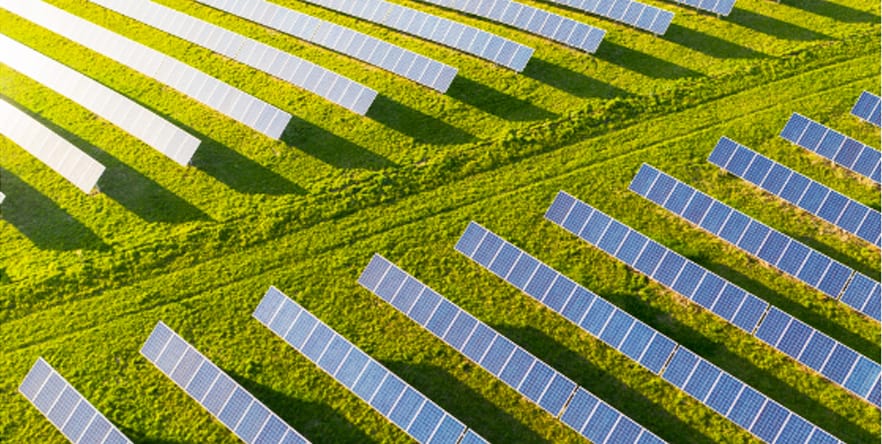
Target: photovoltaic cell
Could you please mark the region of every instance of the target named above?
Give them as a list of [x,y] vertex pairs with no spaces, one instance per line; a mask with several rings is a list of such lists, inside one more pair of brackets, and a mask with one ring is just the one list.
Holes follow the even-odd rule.
[[880,164],[882,164],[882,155],[879,151],[852,138],[846,136],[815,121],[794,112],[779,136],[799,146],[824,157],[843,167],[870,179],[878,184],[880,180]]
[[[671,383],[726,417],[730,406],[736,402],[745,384],[657,331],[580,286],[574,284],[567,298],[566,307],[579,307],[574,309],[559,309],[548,304],[547,296],[541,302],[612,347],[620,351]],[[507,282],[509,270],[492,270],[495,261],[479,261],[473,253],[487,243],[509,246],[517,251],[520,257],[533,257],[475,222],[471,222],[456,245],[457,250]],[[561,206],[551,206],[546,216],[553,220],[563,220],[576,201],[569,196],[561,193]],[[600,306],[606,307],[601,314],[590,321],[592,325],[599,325],[598,329],[587,329],[578,322],[591,317],[591,310]],[[793,423],[799,422],[825,436],[830,435],[785,409],[791,416]],[[554,282],[573,282],[555,270]],[[610,337],[620,338],[622,329],[627,331],[623,339],[609,340]],[[768,399],[768,403],[782,409],[775,401]]]
[[159,321],[141,349],[141,354],[242,440],[247,443],[308,443],[306,439],[288,425],[234,380],[216,366],[165,324]]
[[553,3],[561,4],[567,6],[633,26],[639,29],[652,32],[657,35],[664,35],[674,16],[672,12],[643,3],[631,0],[602,0],[598,1],[570,0],[552,0]]
[[[146,108],[90,78],[42,54],[3,35],[0,35],[0,62],[42,84],[73,101],[139,139],[182,165],[187,165],[201,142],[192,136]],[[84,177],[77,179],[76,185],[88,193],[94,186],[88,186],[92,178],[97,182],[100,171],[90,168],[88,173],[83,171]],[[7,7],[5,0],[0,2],[0,7]],[[16,6],[20,8],[25,7],[25,1]],[[56,149],[60,149],[60,144],[56,144]]]
[[[482,443],[486,441],[393,373],[354,345],[274,287],[270,287],[252,315],[258,320],[327,373],[370,405],[393,423],[419,442],[446,443],[456,443],[468,436],[469,442]],[[295,330],[301,331],[296,336],[304,339],[293,341],[289,340]]]
[[0,134],[7,137],[86,193],[92,192],[105,169],[100,163],[26,113],[4,100],[0,100]]
[[879,96],[866,91],[863,91],[851,111],[851,114],[878,127],[882,126],[882,109],[880,109],[880,104],[882,101]]
[[[376,96],[378,92],[331,71],[283,51],[162,5],[146,0],[138,2],[127,0],[90,0],[95,3],[161,30],[219,53],[311,92],[361,115],[365,114]],[[235,43],[231,46],[221,45],[223,36],[228,36]],[[241,3],[248,3],[253,11],[255,2],[249,1]],[[263,11],[268,10],[269,6],[264,4]]]
[[820,217],[878,247],[882,244],[882,215],[879,211],[872,209],[767,158],[723,136],[708,159],[712,163],[737,176],[744,178],[741,172],[758,159],[766,159],[771,166],[767,175],[759,187],[814,215]]
[[[291,115],[173,58],[41,1],[0,0],[0,6],[14,13],[162,83],[247,126],[272,138],[279,138],[290,120]],[[151,120],[149,113],[137,106],[126,107],[110,104],[105,106],[106,112],[110,117],[102,116],[156,148],[179,163],[187,164],[195,151],[198,140],[176,128],[173,133],[165,127],[171,124]],[[158,146],[150,142],[155,140],[162,141],[171,140]],[[126,121],[118,121],[114,116],[127,116]],[[65,81],[73,90],[76,84]],[[142,113],[143,119],[132,113]],[[157,127],[164,131],[154,131]]]
[[[421,310],[435,312],[442,304],[452,310],[453,316],[447,328],[430,329],[435,335],[546,411],[589,439],[595,433],[602,433],[609,442],[620,442],[627,437],[635,436],[642,442],[659,443],[663,441],[569,379],[506,338],[482,322],[476,320],[466,341],[460,345],[454,345],[450,338],[459,336],[460,332],[453,331],[457,318],[465,316],[474,317],[441,296],[437,296],[441,304],[433,300],[425,302],[420,298],[410,310],[403,313],[422,326],[427,328],[433,316],[415,316],[414,313]],[[381,256],[376,253],[359,278],[360,284],[394,306],[399,294],[382,294],[377,290],[388,283],[390,287],[396,287],[395,282],[411,281],[419,283],[421,294],[438,294]],[[633,427],[613,428],[614,424],[624,422],[632,423]],[[437,332],[444,330],[443,335]]]
[[19,392],[23,395],[72,443],[118,444],[131,443],[106,417],[99,412],[69,383],[40,356],[19,387]]
[[[788,236],[738,211],[647,164],[643,164],[631,183],[630,189],[679,216],[685,218],[683,210],[677,211],[668,205],[669,201],[657,198],[658,193],[652,193],[659,187],[669,187],[668,182],[673,181],[690,196],[706,196],[701,200],[711,207],[698,226],[765,261],[774,267],[837,300],[844,291],[850,296],[841,298],[843,303],[876,320],[880,321],[880,306],[865,303],[874,290],[871,279],[865,276]],[[848,291],[846,285],[851,280],[867,287]],[[715,218],[710,215],[716,211],[720,216]]]
[[688,6],[714,13],[719,15],[726,16],[734,9],[735,0],[674,0],[675,2],[685,6]]
[[[849,348],[787,314],[775,307],[702,268],[703,274],[694,280],[692,286],[698,286],[698,291],[690,297],[688,291],[684,293],[674,288],[680,295],[692,300],[707,308],[707,300],[716,299],[710,309],[714,313],[803,364],[815,370],[850,391],[867,400],[871,400],[869,391],[874,381],[880,378],[880,365],[868,360],[867,371],[856,376],[857,380],[850,386],[842,382],[852,374],[841,369],[851,369],[861,356]],[[555,213],[572,213],[575,207],[582,206],[588,210],[589,218],[601,212],[561,191],[548,211]],[[798,343],[781,343],[781,337],[789,337],[791,341],[797,341],[801,338],[818,338],[818,341],[808,341],[809,347],[797,347]],[[710,280],[725,283],[711,287],[716,294],[704,295],[703,283]],[[824,347],[822,359],[816,355],[823,350],[810,348],[813,343],[818,347]],[[809,365],[820,361],[825,362],[827,366],[819,368]],[[658,281],[657,275],[647,273],[650,278]],[[857,387],[861,390],[866,386],[866,391],[857,391],[851,387]],[[677,254],[665,247],[667,254]],[[587,241],[597,247],[596,242]],[[828,348],[824,344],[835,344]],[[699,297],[705,300],[699,303]],[[578,235],[585,241],[584,236]]]

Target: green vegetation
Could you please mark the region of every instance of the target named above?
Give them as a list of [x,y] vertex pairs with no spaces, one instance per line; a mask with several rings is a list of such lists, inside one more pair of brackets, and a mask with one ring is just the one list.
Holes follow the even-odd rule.
[[880,360],[880,326],[626,191],[641,162],[648,162],[865,273],[880,275],[880,252],[726,174],[704,161],[719,137],[725,134],[877,209],[880,188],[776,137],[794,110],[878,147],[880,131],[847,114],[861,91],[880,89],[879,2],[861,0],[741,1],[724,20],[665,2],[651,1],[678,14],[662,39],[542,1],[527,1],[609,30],[597,55],[587,55],[500,25],[410,0],[400,2],[478,26],[536,48],[535,57],[520,75],[448,49],[294,0],[278,2],[369,33],[460,68],[459,75],[445,96],[358,62],[189,1],[165,0],[161,2],[317,62],[376,89],[382,94],[366,117],[356,116],[276,79],[81,0],[50,0],[55,5],[192,64],[294,114],[294,120],[281,141],[270,140],[141,75],[0,9],[2,32],[136,99],[204,140],[190,168],[182,168],[102,119],[0,64],[0,94],[37,116],[108,167],[98,195],[86,196],[6,139],[0,139],[3,203],[0,224],[0,442],[63,442],[63,438],[15,390],[37,356],[43,356],[137,443],[234,442],[235,438],[137,353],[156,321],[164,320],[313,442],[406,442],[409,438],[249,317],[268,286],[275,285],[492,442],[581,441],[577,435],[357,285],[356,278],[374,252],[381,253],[671,443],[756,442],[752,436],[470,262],[452,249],[470,219],[482,224],[849,443],[880,441],[880,411],[547,222],[541,215],[561,188],[640,230],[872,358]]

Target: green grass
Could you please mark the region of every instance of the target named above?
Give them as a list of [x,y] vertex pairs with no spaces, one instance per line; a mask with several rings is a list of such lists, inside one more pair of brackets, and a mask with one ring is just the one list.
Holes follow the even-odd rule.
[[15,389],[37,356],[43,356],[137,443],[234,442],[235,438],[137,353],[153,326],[161,318],[314,442],[407,442],[409,438],[249,317],[268,285],[275,285],[492,442],[581,441],[571,431],[356,284],[356,277],[377,251],[670,442],[755,442],[751,435],[484,271],[452,249],[467,222],[474,219],[848,443],[880,441],[880,411],[545,221],[542,216],[557,190],[566,190],[878,361],[880,326],[686,223],[626,190],[641,163],[646,161],[858,270],[879,277],[880,252],[720,171],[704,160],[721,135],[729,136],[878,210],[879,188],[776,137],[794,110],[877,147],[881,133],[847,114],[861,90],[880,89],[879,4],[863,0],[739,1],[729,18],[720,19],[666,2],[650,1],[678,14],[666,37],[659,38],[542,1],[526,1],[609,30],[597,55],[587,55],[510,28],[418,2],[400,2],[475,25],[537,48],[525,72],[519,75],[469,56],[300,2],[277,0],[284,5],[361,30],[457,67],[460,74],[445,96],[353,60],[186,0],[162,2],[326,66],[381,92],[367,117],[356,116],[287,84],[84,1],[51,0],[56,5],[187,62],[292,113],[296,117],[281,141],[269,140],[166,87],[2,10],[2,32],[130,96],[204,140],[190,168],[180,167],[106,121],[0,64],[0,92],[108,166],[99,194],[86,196],[6,139],[0,139],[3,203],[0,224],[0,393],[0,442],[62,442],[62,438]]

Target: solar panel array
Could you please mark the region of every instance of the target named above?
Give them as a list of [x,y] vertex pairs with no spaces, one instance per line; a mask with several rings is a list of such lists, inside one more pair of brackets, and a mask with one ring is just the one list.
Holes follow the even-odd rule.
[[326,47],[376,66],[441,92],[446,92],[457,73],[457,69],[414,52],[363,33],[268,2],[248,0],[198,0],[199,2],[242,17],[318,45]]
[[[291,115],[250,95],[175,59],[39,0],[0,0],[1,7],[158,81],[251,128],[272,138],[279,138],[290,120]],[[176,128],[172,131],[168,122],[163,123],[154,116],[132,109],[113,109],[116,118],[112,119],[103,114],[99,114],[182,164],[188,163],[195,149],[198,140]],[[78,85],[73,82],[62,82],[75,90]],[[100,98],[90,95],[92,101]],[[142,118],[134,113],[144,114]],[[125,115],[125,120],[117,119]]]
[[523,70],[533,54],[533,49],[513,41],[471,26],[383,0],[364,0],[357,2],[351,2],[335,0],[305,0],[311,3],[355,17],[369,21],[441,44],[492,62],[519,72]]
[[275,288],[271,286],[252,315],[299,352],[420,443],[487,443],[484,439],[374,359],[355,346],[308,311]]
[[456,245],[456,250],[572,322],[593,336],[664,378],[696,399],[767,442],[790,442],[797,436],[804,442],[812,435],[817,442],[838,442],[832,436],[662,334],[656,330],[616,307],[477,223],[471,222]]
[[40,356],[19,387],[19,391],[72,443],[97,444],[120,444],[131,443],[106,417],[99,412],[69,383]]
[[244,442],[265,444],[276,443],[294,444],[309,442],[263,404],[160,320],[141,349],[141,354],[200,404]]
[[434,291],[381,256],[376,254],[360,276],[359,283],[425,328],[540,407],[593,442],[661,443],[661,439],[543,362],[531,354]]
[[711,12],[719,15],[726,16],[734,9],[735,0],[674,0],[675,2],[686,6],[690,6],[694,8]]
[[880,233],[882,229],[882,213],[847,197],[744,146],[728,138],[722,137],[709,157],[709,161],[725,170],[754,184],[768,192],[875,245],[880,247]]
[[777,349],[876,406],[880,406],[880,365],[859,354],[846,346],[698,265],[655,241],[565,193],[560,192],[546,214],[546,218],[684,297],[698,304]]
[[4,100],[0,100],[0,133],[16,143],[45,164],[60,174],[87,194],[94,188],[106,168],[97,161],[29,115]]
[[854,139],[840,133],[797,113],[793,114],[779,135],[783,138],[830,160],[837,164],[860,174],[880,184],[880,167],[882,167],[882,153]]
[[[630,184],[629,189],[694,224],[768,263],[777,269],[819,290],[834,299],[839,299],[844,293],[850,297],[841,301],[879,322],[882,309],[879,284],[867,277],[790,237],[744,214],[649,165],[644,164]],[[845,286],[850,282],[858,284],[854,289]],[[860,285],[864,282],[871,282],[875,285]]]
[[657,35],[664,35],[674,17],[672,12],[633,0],[550,0],[553,2],[611,19],[618,22],[624,23],[643,30],[649,31]]
[[[141,105],[82,74],[26,46],[0,34],[0,62],[40,83],[73,101],[139,139],[181,165],[187,165],[200,144],[199,140]],[[4,6],[5,0],[0,0],[0,6]]]
[[508,0],[425,0],[425,2],[467,13],[511,26],[593,54],[598,48],[604,37],[606,31],[538,8]]
[[864,91],[861,94],[850,113],[878,127],[882,126],[882,108],[882,98],[874,94]]
[[265,44],[170,8],[150,1],[134,2],[130,0],[90,0],[93,2],[178,37],[209,49],[295,85],[361,115],[366,113],[377,95],[376,91],[320,66]]

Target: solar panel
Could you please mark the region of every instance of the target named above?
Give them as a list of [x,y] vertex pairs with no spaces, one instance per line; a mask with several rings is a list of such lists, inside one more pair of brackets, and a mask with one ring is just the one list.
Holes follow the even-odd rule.
[[882,153],[875,149],[854,139],[840,133],[797,113],[793,114],[779,135],[783,138],[876,182],[880,184],[880,164],[882,164]]
[[863,91],[851,111],[851,114],[878,127],[882,126],[882,109],[879,108],[882,106],[882,98],[876,95],[866,91]]
[[665,33],[674,17],[674,13],[654,6],[632,0],[550,0],[554,3],[560,4],[594,14],[647,31],[661,36]]
[[[97,161],[29,115],[4,100],[0,100],[0,134],[4,135],[68,180],[84,192],[89,193],[96,185],[104,171],[105,167]],[[0,49],[5,45],[0,44]]]
[[436,404],[385,367],[274,287],[270,287],[252,315],[299,352],[417,441],[421,443],[456,443],[468,438],[469,442],[482,443],[486,441]]
[[795,171],[765,157],[730,139],[722,137],[708,159],[712,163],[735,175],[748,181],[798,207],[839,227],[878,247],[880,246],[880,232],[882,232],[882,213],[845,196]]
[[882,309],[878,304],[867,304],[873,287],[848,292],[846,285],[850,281],[855,282],[852,276],[861,276],[860,282],[872,280],[837,261],[705,194],[648,164],[643,164],[631,183],[629,189],[685,219],[686,202],[696,201],[704,215],[695,225],[764,261],[779,270],[819,290],[833,299],[839,299],[844,290],[852,296],[841,301],[858,311],[879,321]]
[[[849,348],[771,305],[640,233],[565,193],[560,191],[546,214],[546,218],[589,243],[602,249],[612,256],[749,333],[850,391],[878,406],[870,397],[873,384],[880,378],[880,365],[858,354]],[[626,233],[624,237],[641,246],[637,255],[629,254],[625,241],[606,243],[611,234],[618,231]],[[862,371],[853,374],[849,372],[841,378],[836,372],[850,369],[860,362]],[[781,343],[781,337],[786,334],[793,338],[792,342]],[[816,355],[824,360],[819,366],[814,364]]]
[[[1,7],[158,81],[251,128],[272,138],[279,138],[290,120],[291,115],[248,94],[175,59],[108,30],[42,1],[0,0]],[[199,141],[179,129],[169,130],[170,125],[134,106],[124,106],[105,105],[108,114],[98,114],[129,132],[136,135],[181,164],[187,164],[195,149],[192,140]],[[66,80],[59,83],[68,87],[62,94],[71,97],[67,92],[74,93],[78,84]],[[87,97],[94,99],[94,95],[89,91]]]
[[[376,91],[329,70],[280,50],[178,11],[151,1],[134,2],[130,0],[90,0],[95,3],[161,30],[219,53],[311,92],[361,115],[365,114],[377,95]],[[249,0],[245,2],[253,6],[255,2]]]
[[[336,0],[305,0],[322,7],[372,22],[437,43],[441,44],[492,62],[519,72],[523,70],[534,52],[533,49],[510,40],[467,25],[383,0],[364,0],[357,2],[343,2]],[[364,45],[359,52],[369,52],[374,50]]]
[[[158,115],[121,94],[22,44],[0,34],[0,62],[64,96],[141,140],[181,165],[186,166],[200,144],[199,140]],[[5,6],[5,0],[0,0],[0,6]]]
[[[788,417],[777,428],[795,427],[833,439],[830,435],[745,384],[612,304],[569,279],[519,248],[478,224],[471,221],[456,245],[456,250],[572,322],[584,330],[684,391],[696,399],[728,418],[729,409],[745,392],[779,407]],[[772,434],[744,427],[760,438]]]
[[689,6],[698,9],[703,10],[717,14],[717,15],[728,16],[734,7],[735,0],[674,0],[675,2],[685,6]]
[[305,438],[288,425],[256,398],[172,330],[160,320],[141,349],[141,354],[237,436],[246,443],[280,443],[291,444],[308,442]]
[[106,444],[117,444],[132,443],[120,431],[53,368],[40,356],[25,378],[18,389],[71,443]]
[[[198,0],[199,2],[258,23],[371,64],[441,92],[446,92],[457,73],[457,69],[414,52],[354,30],[271,3],[265,2],[254,8],[254,0]],[[375,53],[383,56],[374,57]]]
[[653,434],[511,341],[376,253],[357,282],[387,302],[540,407],[593,442],[624,442],[659,443],[664,442]]

